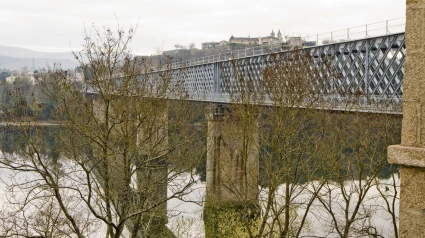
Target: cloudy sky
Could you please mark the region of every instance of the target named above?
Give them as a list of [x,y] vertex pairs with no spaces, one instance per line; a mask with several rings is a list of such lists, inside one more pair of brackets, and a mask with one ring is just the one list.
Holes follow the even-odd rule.
[[17,46],[40,51],[65,51],[76,50],[82,45],[84,28],[90,28],[93,24],[99,27],[106,26],[115,27],[119,24],[125,28],[138,24],[136,36],[131,46],[134,52],[139,53],[149,54],[159,49],[170,50],[176,43],[185,45],[194,42],[198,48],[205,41],[213,41],[228,40],[231,35],[238,36],[264,36],[270,34],[271,30],[281,30],[283,34],[294,36],[299,35],[303,36],[351,27],[405,16],[405,0],[0,0],[0,45]]

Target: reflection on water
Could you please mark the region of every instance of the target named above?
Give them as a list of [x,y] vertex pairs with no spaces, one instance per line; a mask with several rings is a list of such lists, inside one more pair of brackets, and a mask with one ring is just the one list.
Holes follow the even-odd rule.
[[60,153],[60,145],[59,141],[57,137],[58,127],[51,126],[43,127],[30,127],[32,128],[25,127],[14,126],[10,127],[0,127],[0,150],[5,153],[12,154],[20,154],[24,148],[27,148],[28,144],[28,140],[26,135],[33,135],[37,134],[37,143],[40,145],[41,153],[56,161],[59,159]]

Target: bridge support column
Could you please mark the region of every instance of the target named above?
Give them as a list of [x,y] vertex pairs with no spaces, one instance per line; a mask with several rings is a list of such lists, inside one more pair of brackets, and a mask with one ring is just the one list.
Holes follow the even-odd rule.
[[[168,154],[168,108],[166,100],[155,104],[157,115],[152,122],[148,122],[142,125],[137,132],[137,146],[141,153],[135,166],[140,166],[140,163],[145,163],[137,171],[136,175],[137,179],[137,192],[140,198],[150,193],[146,203],[149,206],[153,206],[160,201],[166,201],[167,195],[168,171],[167,163],[164,155]],[[165,226],[168,222],[167,211],[167,203],[163,202],[158,206],[152,209],[146,217],[140,223],[149,224],[148,231],[149,237],[174,237],[173,233]]]
[[257,199],[258,193],[258,174],[259,168],[258,161],[259,153],[258,126],[256,119],[252,119],[249,126],[242,120],[233,115],[229,108],[223,105],[215,105],[208,109],[206,115],[208,122],[207,149],[206,202],[204,210],[204,217],[206,237],[245,237],[247,224],[254,226],[258,211]]
[[[126,227],[130,232],[138,225],[139,231],[135,237],[175,237],[166,226],[167,220],[167,193],[168,171],[165,157],[168,147],[168,107],[166,101],[139,102],[136,97],[125,97],[117,98],[110,102],[108,110],[106,110],[105,102],[99,97],[95,95],[91,97],[94,116],[105,130],[110,131],[109,146],[103,148],[93,145],[93,157],[100,161],[99,171],[96,175],[96,180],[105,187],[105,177],[109,179],[110,194],[113,194],[114,207],[124,218],[132,213],[146,210],[139,216],[135,216],[124,223]],[[131,107],[140,103],[147,103],[153,109],[155,115],[146,115],[146,118],[139,120],[138,115],[141,111],[136,111]],[[108,171],[108,176],[102,166],[102,162]]]
[[402,136],[401,145],[396,145],[388,147],[388,159],[390,163],[401,164],[400,171],[401,176],[399,237],[407,238],[410,237],[424,237],[425,231],[425,69],[425,5],[425,0],[407,0],[406,25],[406,44],[408,53],[407,60],[405,64],[405,75],[404,82]]

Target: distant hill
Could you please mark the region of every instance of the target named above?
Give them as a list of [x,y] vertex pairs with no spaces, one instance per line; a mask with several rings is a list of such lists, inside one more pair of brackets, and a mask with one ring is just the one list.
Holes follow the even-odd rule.
[[24,67],[32,68],[34,62],[35,69],[46,68],[55,64],[60,64],[63,69],[74,68],[79,65],[71,52],[40,52],[18,47],[4,46],[0,46],[0,68],[7,68],[11,70],[16,69],[20,70]]

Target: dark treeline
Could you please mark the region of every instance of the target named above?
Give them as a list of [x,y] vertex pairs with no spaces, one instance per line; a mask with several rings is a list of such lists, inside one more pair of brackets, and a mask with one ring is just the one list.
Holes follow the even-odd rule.
[[[13,82],[8,82],[4,79],[0,81],[0,114],[2,121],[12,121],[23,118],[40,121],[45,121],[54,120],[54,102],[43,93],[43,88],[40,82],[34,81],[33,82],[29,76],[16,76]],[[42,76],[40,75],[36,77],[43,77],[44,83],[49,83],[49,74],[45,74]]]
[[[296,130],[291,130],[292,135],[281,135],[278,143],[283,145],[287,142],[287,149],[295,152],[290,156],[296,158],[301,165],[303,160],[307,160],[311,164],[303,167],[309,167],[320,168],[315,170],[313,176],[309,174],[303,169],[297,171],[293,170],[293,176],[300,176],[291,180],[302,183],[328,176],[332,180],[343,180],[347,174],[357,173],[356,168],[347,166],[349,162],[350,158],[356,157],[360,149],[362,156],[371,156],[369,161],[364,160],[364,164],[372,162],[370,167],[365,166],[365,174],[370,174],[374,169],[379,169],[378,178],[389,178],[394,171],[398,171],[398,167],[387,162],[387,149],[389,145],[400,143],[401,133],[401,123],[402,117],[397,115],[372,114],[364,113],[333,111],[324,111],[309,109],[291,109],[297,115],[293,119],[288,112],[285,119],[288,126],[303,125]],[[268,174],[261,165],[267,161],[276,166],[271,166],[273,173],[281,171],[278,161],[277,154],[273,153],[272,142],[274,134],[274,129],[269,123],[266,109],[261,121],[263,134],[260,153],[260,177],[259,182],[261,186],[267,186]],[[332,172],[332,167],[326,159],[327,154],[334,153],[339,150],[340,156],[338,173]],[[336,136],[340,137],[336,140],[329,140]],[[300,166],[294,166],[295,169]],[[319,147],[320,153],[317,152]]]
[[[328,167],[319,165],[323,159],[320,154],[314,153],[315,148],[320,144],[326,147],[326,141],[330,134],[345,130],[337,144],[329,142],[328,149],[339,147],[343,158],[348,158],[354,156],[356,149],[355,139],[361,140],[352,121],[357,120],[364,126],[363,130],[370,137],[366,140],[374,142],[377,146],[365,146],[361,149],[367,154],[373,154],[374,161],[385,161],[379,173],[378,178],[389,178],[394,171],[386,161],[386,148],[390,145],[399,143],[401,128],[401,117],[394,115],[370,114],[360,114],[348,112],[331,112],[306,109],[294,109],[297,114],[304,115],[309,110],[310,115],[315,117],[303,122],[303,128],[297,131],[296,136],[291,136],[291,141],[286,142],[300,148],[293,156],[298,158],[300,162],[308,156],[315,156],[308,161],[317,161],[310,165],[322,168],[314,173],[317,178],[331,174]],[[205,181],[206,175],[206,146],[207,124],[204,111],[208,107],[208,103],[191,103],[193,119],[188,125],[173,125],[174,110],[179,102],[170,102],[169,111],[169,126],[189,127],[190,136],[198,138],[197,143],[192,148],[194,158],[200,158],[196,171],[200,176],[201,181]],[[268,154],[272,151],[271,146],[273,128],[268,122],[266,109],[259,119],[261,137],[260,168],[259,184],[267,188],[268,175],[264,166],[269,159]],[[27,146],[24,134],[28,132],[27,128],[15,127],[0,127],[0,151],[7,153],[18,153]],[[56,137],[59,128],[51,126],[32,128],[29,133],[40,133],[43,143],[43,153],[55,160],[60,156],[61,146]],[[174,133],[169,135],[169,141],[182,141],[186,140],[178,133],[180,129],[173,129]],[[340,170],[341,174],[347,174],[353,172],[343,165],[347,161],[341,160]],[[312,179],[301,171],[298,182],[304,183]],[[273,154],[271,163],[279,167],[275,153]],[[292,123],[288,116],[287,120],[288,126]],[[381,135],[386,130],[387,138]],[[294,120],[299,120],[303,117],[298,117]],[[277,172],[281,169],[275,166]],[[187,150],[191,147],[183,147]]]

